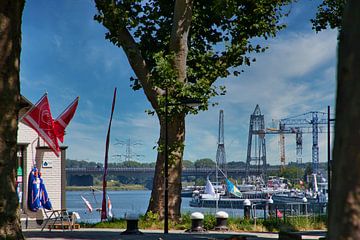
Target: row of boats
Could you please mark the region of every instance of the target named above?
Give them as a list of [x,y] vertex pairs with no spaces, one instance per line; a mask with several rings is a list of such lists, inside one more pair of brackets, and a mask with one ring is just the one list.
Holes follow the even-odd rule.
[[243,209],[245,200],[250,200],[251,204],[259,209],[263,208],[268,204],[278,204],[327,204],[327,183],[324,181],[318,184],[316,180],[316,175],[314,175],[314,187],[310,190],[290,189],[287,184],[283,183],[278,179],[270,179],[267,185],[246,184],[236,185],[227,178],[225,178],[224,184],[214,184],[208,179],[205,187],[195,187],[184,189],[182,196],[185,197],[192,197],[190,204],[191,207],[220,208],[224,208]]

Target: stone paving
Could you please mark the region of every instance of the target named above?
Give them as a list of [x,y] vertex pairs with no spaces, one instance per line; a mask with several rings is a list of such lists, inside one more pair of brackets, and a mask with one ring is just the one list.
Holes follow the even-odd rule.
[[[84,228],[72,231],[66,230],[65,231],[59,230],[54,230],[50,231],[46,230],[42,232],[39,230],[31,230],[27,229],[23,230],[24,236],[29,240],[79,240],[93,240],[97,239],[104,240],[156,240],[215,240],[219,239],[230,240],[240,240],[244,239],[249,240],[265,240],[278,239],[278,233],[263,233],[255,232],[257,233],[241,232],[219,232],[191,233],[186,233],[183,231],[172,231],[168,234],[164,234],[159,230],[144,230],[142,235],[120,235],[126,229],[90,229]],[[302,239],[318,239],[326,234],[324,231],[314,231],[312,232],[302,233]]]

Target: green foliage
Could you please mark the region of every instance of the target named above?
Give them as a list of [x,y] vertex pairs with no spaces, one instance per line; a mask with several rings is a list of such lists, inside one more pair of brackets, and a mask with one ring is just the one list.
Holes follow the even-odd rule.
[[101,167],[104,165],[101,163],[91,162],[83,160],[76,160],[66,159],[66,168],[90,168],[97,167]]
[[147,214],[140,217],[139,226],[139,228],[148,229],[160,228],[158,227],[164,224],[163,223],[162,221],[159,221],[159,215],[158,213],[154,213],[150,211]]
[[182,214],[180,220],[176,222],[172,221],[171,220],[170,225],[173,229],[180,230],[186,230],[191,228],[191,224],[190,213],[184,213],[186,214]]
[[288,166],[281,170],[280,169],[279,176],[282,177],[283,177],[290,180],[293,180],[301,178],[304,174],[304,170],[301,168],[297,166],[292,166],[288,165]]
[[126,222],[124,219],[120,219],[114,218],[112,219],[104,222],[92,223],[80,223],[81,227],[88,228],[113,228],[122,229],[126,228]]
[[[139,0],[123,0],[111,1],[95,0],[98,14],[93,18],[103,25],[108,31],[104,37],[115,45],[124,48],[128,53],[129,58],[134,57],[135,53],[120,36],[124,36],[124,28],[131,34],[151,74],[149,81],[152,87],[169,88],[169,102],[176,105],[170,109],[170,115],[181,112],[188,113],[197,113],[197,110],[177,105],[179,98],[195,98],[201,100],[203,104],[200,110],[206,110],[209,98],[226,92],[223,86],[218,87],[213,85],[216,79],[225,78],[232,74],[236,76],[241,72],[240,66],[249,66],[254,59],[249,56],[254,52],[263,52],[267,47],[252,44],[249,39],[274,37],[278,31],[285,26],[279,22],[284,15],[282,8],[292,0],[249,0],[245,1],[225,0],[208,1],[204,0],[198,0],[193,2],[190,30],[188,40],[187,73],[187,79],[178,79],[172,67],[174,52],[170,52],[170,42],[172,30],[174,11],[174,1],[160,0],[143,1]],[[132,77],[133,89],[138,90],[141,86],[136,77]],[[158,103],[164,102],[163,96],[158,96]]]
[[208,158],[203,158],[205,159],[200,159],[195,161],[194,166],[197,168],[214,168],[216,164],[213,160]]
[[229,169],[244,168],[246,167],[246,163],[241,161],[232,161],[227,163],[227,168]]
[[228,227],[232,230],[249,231],[253,230],[253,223],[249,220],[244,219],[240,218],[229,217],[228,222]]
[[[242,218],[228,217],[228,226],[230,231],[268,231],[272,232],[285,231],[294,231],[317,230],[322,230],[326,229],[326,225],[327,217],[325,216],[309,217],[300,216],[294,217],[287,217],[285,222],[281,219],[274,218],[262,219],[257,219],[255,228],[255,223],[253,219],[247,220]],[[159,214],[150,212],[148,214],[140,217],[139,222],[139,229],[163,229],[163,221],[159,221]],[[126,221],[123,219],[113,219],[109,221],[96,223],[81,223],[81,227],[94,228],[115,228],[122,229],[126,228]],[[170,221],[169,223],[170,229],[185,230],[190,229],[191,225],[190,213],[184,213],[178,221]],[[213,214],[205,214],[203,223],[206,230],[214,229],[217,220]]]
[[312,164],[311,163],[307,163],[305,169],[304,174],[305,176],[310,175],[311,175],[313,171],[312,166]]
[[182,163],[183,168],[192,168],[196,165],[193,164],[195,163],[189,160],[183,160]]
[[130,161],[125,161],[121,163],[122,168],[123,167],[132,168],[137,168],[142,167],[142,164],[136,161],[132,161],[128,160]]
[[[146,111],[151,114],[157,113],[161,127],[164,127],[164,118],[165,106],[168,106],[166,114],[169,118],[169,123],[176,120],[181,125],[177,130],[179,134],[185,128],[181,123],[187,113],[196,114],[201,110],[208,110],[208,100],[215,96],[225,94],[225,87],[212,84],[219,78],[225,78],[231,75],[237,76],[244,66],[250,66],[251,62],[256,60],[251,58],[252,54],[265,51],[265,46],[255,45],[249,40],[253,39],[274,37],[284,26],[280,21],[284,14],[282,8],[293,0],[247,0],[243,1],[233,0],[198,0],[188,2],[193,6],[185,6],[186,13],[180,12],[174,1],[162,0],[117,0],[111,1],[95,0],[98,13],[93,17],[107,29],[106,38],[115,45],[123,48],[136,75],[129,79],[133,82],[132,89],[137,90],[142,87],[154,110]],[[169,161],[170,165],[179,163],[180,159],[172,153],[176,151],[182,153],[184,146],[183,141],[172,141],[169,147]],[[196,99],[202,103],[198,108],[193,108],[180,103],[182,99]],[[164,135],[161,135],[158,150],[159,156],[164,150]],[[176,29],[176,22],[173,18],[181,14],[180,28]],[[178,41],[177,34],[188,37],[183,41]],[[160,173],[155,175],[156,178],[162,177]],[[186,63],[186,67],[183,65],[174,63]]]
[[215,228],[216,223],[216,219],[214,215],[209,214],[205,214],[204,217],[203,225],[206,230],[211,230]]
[[342,16],[344,9],[347,0],[323,0],[323,2],[318,6],[317,10],[318,10],[315,18],[310,20],[311,21],[313,25],[313,29],[317,32],[326,29],[330,26],[330,28],[337,28],[341,29],[341,22]]
[[[103,166],[103,164],[89,161],[81,160],[82,161],[76,160],[66,159],[66,168],[97,168],[95,167],[102,168]],[[135,161],[122,161],[124,162],[116,163],[110,162],[108,165],[108,167],[127,167],[138,168],[155,167],[155,162],[145,163],[143,163]]]
[[282,226],[283,221],[280,220],[275,218],[268,218],[268,219],[261,221],[261,224],[270,232],[272,232],[279,231],[281,224]]
[[295,216],[293,217],[287,217],[285,221],[285,222],[281,219],[272,218],[265,220],[261,223],[267,230],[272,232],[277,231],[302,231],[311,229],[313,230],[317,230],[326,229],[326,225],[327,217],[325,216],[310,217],[300,216]]
[[206,179],[204,178],[199,178],[201,177],[195,179],[195,186],[205,186],[206,184]]

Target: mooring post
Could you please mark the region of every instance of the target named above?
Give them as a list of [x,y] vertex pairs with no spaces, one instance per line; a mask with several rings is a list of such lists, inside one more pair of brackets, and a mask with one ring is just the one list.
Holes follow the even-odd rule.
[[245,199],[243,203],[244,209],[244,219],[250,219],[251,205],[251,201],[249,199]]

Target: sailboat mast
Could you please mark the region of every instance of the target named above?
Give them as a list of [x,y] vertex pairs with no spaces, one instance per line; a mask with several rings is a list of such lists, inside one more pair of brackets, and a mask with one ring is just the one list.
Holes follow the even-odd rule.
[[117,88],[115,88],[114,91],[110,118],[108,128],[106,139],[105,148],[104,170],[103,177],[103,196],[102,203],[101,216],[101,220],[103,221],[107,219],[106,208],[106,190],[107,184],[106,180],[108,164],[108,154],[110,139],[110,134],[112,119],[114,111],[116,98],[116,94]]

